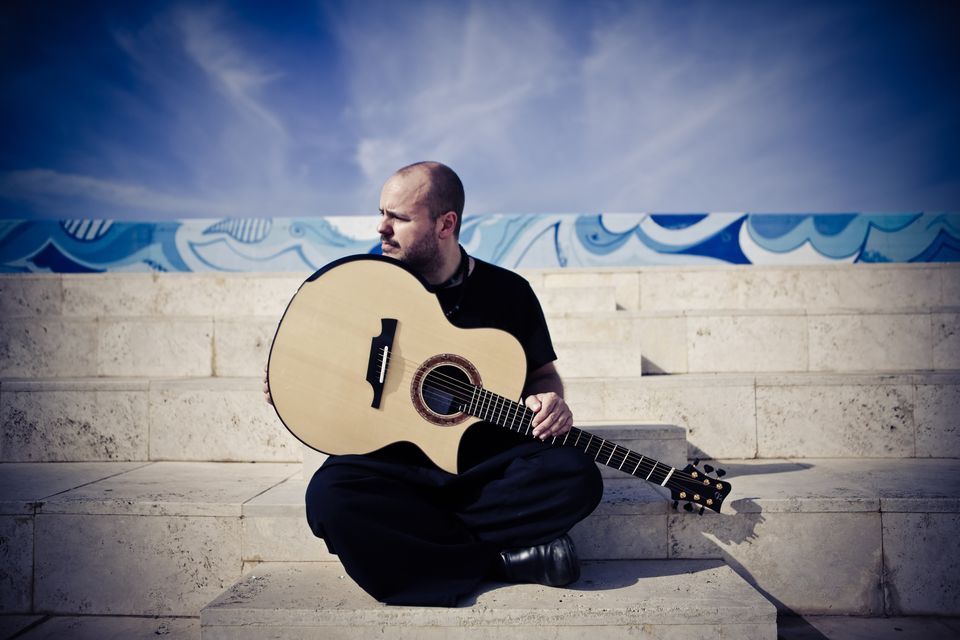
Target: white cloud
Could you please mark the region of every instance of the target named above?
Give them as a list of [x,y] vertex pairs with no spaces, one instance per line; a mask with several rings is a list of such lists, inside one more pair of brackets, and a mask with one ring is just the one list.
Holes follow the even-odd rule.
[[[945,174],[943,138],[957,131],[941,117],[880,127],[895,120],[882,87],[871,95],[845,86],[861,48],[877,44],[850,37],[857,11],[801,8],[751,10],[712,3],[573,5],[533,2],[322,2],[323,29],[335,31],[334,53],[327,59],[299,58],[284,37],[229,10],[186,4],[163,9],[144,28],[113,33],[137,79],[137,89],[116,90],[112,110],[158,135],[140,137],[130,128],[87,137],[68,152],[83,160],[72,165],[20,169],[0,178],[0,195],[91,216],[101,207],[124,214],[289,216],[373,211],[382,181],[400,165],[432,158],[451,164],[465,180],[468,212],[647,210],[758,210],[923,208],[957,194],[956,177]],[[323,85],[332,78],[347,83],[346,93]],[[325,118],[314,116],[322,100]]]
[[[353,110],[360,131],[355,158],[366,180],[364,191],[375,191],[391,171],[406,163],[426,159],[446,161],[463,175],[470,195],[470,175],[508,175],[524,155],[518,144],[518,132],[527,126],[533,104],[552,95],[560,85],[568,81],[573,52],[566,50],[559,35],[535,8],[523,5],[508,8],[475,2],[463,14],[408,5],[410,10],[379,20],[360,10],[340,17],[340,41],[344,46],[352,90]],[[473,208],[485,206],[474,201]]]
[[[233,209],[230,205],[211,201],[207,199],[188,198],[155,191],[144,186],[42,169],[11,171],[0,177],[0,194],[9,199],[32,201],[44,203],[59,203],[68,207],[67,213],[92,217],[110,217],[110,213],[117,208],[146,213],[187,217],[193,215],[220,216],[231,215]],[[105,211],[90,208],[91,203],[110,208]]]
[[269,84],[281,76],[278,71],[267,71],[224,31],[222,14],[214,9],[189,9],[183,8],[175,13],[175,22],[182,35],[183,46],[190,57],[207,75],[211,82],[229,102],[234,111],[250,116],[283,142],[288,138],[283,122],[260,100],[260,94],[269,88]]

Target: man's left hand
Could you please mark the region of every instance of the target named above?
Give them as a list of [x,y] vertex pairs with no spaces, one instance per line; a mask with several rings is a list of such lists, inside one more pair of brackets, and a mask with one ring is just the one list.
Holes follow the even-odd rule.
[[562,397],[552,391],[528,396],[524,402],[525,406],[535,412],[532,422],[534,436],[544,440],[553,437],[560,436],[568,432],[572,426],[573,422],[572,412]]

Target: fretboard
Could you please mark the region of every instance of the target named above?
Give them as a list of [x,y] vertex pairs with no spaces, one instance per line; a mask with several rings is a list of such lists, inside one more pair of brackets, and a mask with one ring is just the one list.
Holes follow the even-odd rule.
[[[584,430],[574,427],[562,437],[554,437],[544,442],[560,446],[569,446],[579,449],[591,457],[597,462],[662,486],[668,486],[675,468],[643,455]],[[462,408],[468,414],[523,435],[533,438],[532,421],[535,413],[523,405],[479,387],[473,387],[471,397]]]

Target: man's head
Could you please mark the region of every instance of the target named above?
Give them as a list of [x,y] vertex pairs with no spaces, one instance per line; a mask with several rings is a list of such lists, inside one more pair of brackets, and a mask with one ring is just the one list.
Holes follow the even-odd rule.
[[464,191],[460,178],[448,167],[438,162],[420,162],[401,168],[389,178],[382,189],[380,201],[381,220],[378,228],[381,238],[383,253],[402,260],[421,271],[428,272],[436,269],[443,260],[442,252],[448,254],[456,249],[464,206]]
[[456,213],[457,217],[454,234],[458,239],[465,202],[465,192],[461,181],[457,174],[450,168],[442,163],[431,161],[424,161],[405,166],[398,170],[393,176],[398,176],[410,174],[419,174],[425,176],[428,182],[424,203],[427,207],[434,221],[448,212]]

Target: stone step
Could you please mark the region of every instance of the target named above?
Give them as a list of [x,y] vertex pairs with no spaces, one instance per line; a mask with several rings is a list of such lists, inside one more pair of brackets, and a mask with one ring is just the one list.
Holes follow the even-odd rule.
[[4,573],[11,577],[0,582],[0,612],[102,615],[196,615],[201,607],[240,577],[243,563],[241,528],[242,504],[301,471],[297,464],[169,463],[42,463],[0,464],[0,530],[4,539]]
[[773,640],[776,636],[776,612],[773,606],[720,561],[639,561],[584,564],[580,581],[564,590],[534,585],[487,584],[463,608],[389,607],[376,602],[356,586],[335,563],[262,564],[201,610],[201,632],[203,640],[279,638],[367,638],[388,637],[417,639],[478,638],[525,638],[640,637],[737,638],[745,640]]
[[567,288],[612,288],[618,308],[651,312],[698,310],[803,310],[814,312],[836,309],[859,311],[885,312],[921,308],[934,310],[945,307],[955,307],[960,299],[960,264],[945,263],[941,264],[876,264],[801,266],[713,265],[682,267],[664,266],[602,269],[520,270],[538,292]]
[[[955,437],[960,421],[960,373],[893,373],[889,374],[700,374],[630,378],[568,378],[565,383],[567,399],[579,424],[673,424],[687,430],[688,457],[764,458],[779,457],[821,457],[960,458],[960,441]],[[187,460],[303,462],[302,447],[262,399],[260,378],[157,379],[83,378],[64,380],[5,380],[0,383],[0,461]]]
[[955,436],[960,424],[960,373],[801,374],[693,374],[669,376],[646,376],[634,379],[574,379],[566,381],[566,398],[578,418],[600,421],[632,420],[675,424],[687,429],[688,457],[752,458],[805,457],[960,458],[960,440]]
[[[58,640],[67,636],[72,640],[92,640],[163,637],[167,640],[200,640],[201,634],[199,614],[194,617],[167,618],[153,617],[109,616],[0,616],[0,637],[22,640]],[[952,638],[960,636],[960,618],[919,616],[866,618],[834,615],[830,616],[777,616],[777,638],[783,640],[821,640],[825,637],[862,640],[897,640],[938,638]],[[716,635],[706,636],[714,640]],[[686,631],[681,626],[677,631]]]
[[[101,274],[0,274],[0,313],[6,318],[90,319],[105,318],[207,318],[227,319],[249,316],[280,318],[292,297],[310,274],[244,273],[229,274],[219,273],[105,273]],[[614,286],[566,286],[542,289],[539,296],[542,307],[549,313],[596,311],[613,311],[617,309],[616,290]]]
[[566,314],[547,318],[553,340],[572,352],[586,342],[637,347],[643,356],[642,373],[877,372],[927,370],[954,370],[960,367],[960,315],[955,311],[933,313],[920,309],[892,313],[827,311],[821,313],[752,311],[667,312],[653,313],[620,311],[615,313]]
[[211,461],[265,461],[298,462],[302,460],[301,445],[280,422],[275,411],[263,399],[260,380],[253,378],[133,379],[118,378],[80,378],[65,380],[6,380],[0,383],[0,461],[178,460]]
[[631,377],[640,377],[643,371],[643,360],[639,343],[555,343],[554,347],[557,354],[556,368],[563,379],[579,378],[604,378],[624,376]]
[[3,633],[4,629],[0,626],[0,637],[22,640],[109,640],[154,639],[160,637],[166,640],[201,640],[201,631],[199,617],[95,616],[80,615],[82,616],[36,616],[17,630],[23,632],[21,636],[14,633],[7,635]]
[[[634,376],[644,373],[793,372],[952,370],[960,367],[960,314],[957,310],[936,312],[918,309],[890,313],[833,311],[814,314],[801,311],[619,312],[611,310],[549,314],[547,320],[559,356],[558,365],[567,377]],[[111,317],[10,317],[0,327],[0,377],[40,378],[90,376],[160,377],[205,376],[229,377],[259,375],[264,368],[280,314],[270,316],[197,317],[187,316]]]
[[674,514],[668,523],[669,557],[722,558],[785,612],[831,615],[958,615],[960,611],[960,587],[954,577],[960,568],[960,556],[956,552],[955,530],[960,523],[960,481],[955,460],[809,460],[727,461],[715,463],[725,468],[732,486],[727,517],[695,519]]
[[[593,560],[724,560],[783,610],[801,614],[862,615],[960,615],[954,532],[960,524],[960,485],[954,460],[810,460],[731,460],[712,463],[726,469],[732,491],[720,514],[706,512],[702,517],[671,509],[665,490],[632,478],[605,480],[605,496],[597,511],[571,532],[583,558]],[[0,582],[0,610],[7,614],[48,613],[58,615],[196,615],[202,606],[260,562],[336,562],[306,527],[303,511],[304,482],[298,464],[164,463],[32,463],[0,465],[0,533],[5,541],[5,581]]]
[[[804,311],[815,312],[840,309],[871,312],[893,312],[914,309],[935,310],[957,306],[960,299],[960,265],[951,263],[876,264],[804,266],[710,265],[702,266],[532,270],[519,271],[540,295],[547,311],[602,310],[624,309],[657,312],[732,310]],[[309,273],[159,273],[49,274],[0,274],[0,314],[4,317],[137,317],[141,316],[234,318],[240,316],[280,317],[287,304]]]
[[[809,460],[731,461],[713,462],[726,470],[733,490],[719,515],[706,511],[702,518],[681,510],[673,511],[667,490],[627,477],[606,479],[604,499],[593,514],[570,531],[582,559],[605,560],[674,558],[725,559],[787,612],[857,615],[912,614],[960,615],[954,600],[960,589],[939,590],[957,568],[947,551],[952,529],[960,521],[960,488],[955,461]],[[294,562],[335,560],[314,538],[303,520],[303,497],[307,481],[293,477],[244,505],[245,561]],[[916,546],[909,541],[920,532],[934,547]]]
[[[224,320],[192,318],[55,319],[12,319],[0,328],[0,352],[6,356],[0,364],[0,376],[11,378],[52,378],[94,376],[117,377],[231,377],[260,375],[268,359],[271,344],[277,328],[277,318],[248,318]],[[568,377],[593,377],[615,375],[639,376],[642,371],[642,359],[638,340],[617,343],[591,342],[557,342],[558,365]]]

